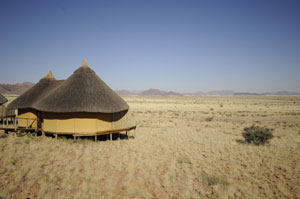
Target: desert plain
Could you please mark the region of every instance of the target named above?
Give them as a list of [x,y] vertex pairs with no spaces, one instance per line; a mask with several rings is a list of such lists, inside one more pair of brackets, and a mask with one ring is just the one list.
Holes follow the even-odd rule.
[[[135,135],[130,134],[129,139],[117,139],[117,135],[113,141],[101,141],[93,142],[94,138],[85,138],[75,141],[71,138],[61,136],[57,139],[50,137],[27,134],[20,136],[6,135],[1,131],[0,146],[0,198],[142,198],[247,198],[251,199],[262,198],[300,198],[300,97],[282,96],[204,96],[152,97],[131,96],[125,98],[130,107],[131,114],[135,117],[137,124]],[[249,145],[243,142],[242,132],[244,128],[253,124],[273,129],[274,138],[268,143],[262,146]]]

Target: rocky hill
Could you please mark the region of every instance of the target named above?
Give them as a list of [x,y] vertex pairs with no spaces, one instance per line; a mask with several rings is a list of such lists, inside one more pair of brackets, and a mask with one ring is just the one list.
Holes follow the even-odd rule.
[[[204,96],[202,95],[211,96],[242,96],[240,95],[249,96],[253,95],[262,96],[269,96],[267,95],[276,96],[285,96],[300,95],[300,93],[296,92],[283,91],[275,92],[256,93],[244,92],[237,92],[230,90],[221,90],[206,92],[200,92],[182,93],[171,91],[166,91],[152,88],[142,91],[117,90],[116,93],[122,96],[140,95],[141,96],[195,96]],[[33,86],[34,86],[34,83],[28,82],[23,82],[25,83],[9,84],[0,84],[0,93],[6,95],[20,95]]]
[[164,91],[159,89],[147,89],[149,90],[142,91],[140,94],[140,95],[145,96],[181,96],[182,94],[176,92],[170,91],[166,92],[168,91]]
[[25,83],[9,84],[0,84],[0,93],[3,94],[10,95],[12,94],[19,95],[23,93],[27,90],[31,88],[34,84],[35,83],[27,82],[23,82]]

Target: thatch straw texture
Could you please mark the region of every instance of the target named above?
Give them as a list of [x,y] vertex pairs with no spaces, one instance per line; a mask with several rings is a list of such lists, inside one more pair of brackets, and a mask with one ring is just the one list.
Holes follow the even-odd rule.
[[122,111],[124,112],[114,113],[112,116],[112,129],[116,129],[129,128],[135,126],[136,126],[136,122],[130,111]]
[[130,109],[127,103],[97,76],[93,70],[87,66],[85,61],[82,66],[78,69],[67,79],[59,86],[55,89],[51,91],[48,95],[42,98],[39,102],[35,104],[34,108],[41,111],[48,112],[64,113],[75,112],[90,112],[111,113],[115,113]]
[[9,117],[14,117],[15,115],[15,110],[13,109],[7,109],[5,105],[3,105],[1,106],[0,104],[0,118]]
[[0,105],[1,105],[7,102],[8,101],[1,93],[0,95]]
[[9,104],[7,108],[12,109],[31,108],[35,108],[35,104],[44,97],[52,90],[56,88],[58,86],[64,81],[62,80],[56,80],[53,76],[51,72],[49,72],[49,73],[30,89],[21,95]]

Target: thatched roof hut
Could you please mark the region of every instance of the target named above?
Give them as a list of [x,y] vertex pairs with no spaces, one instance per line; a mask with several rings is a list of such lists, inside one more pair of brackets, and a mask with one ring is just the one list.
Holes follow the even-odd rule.
[[65,113],[76,112],[105,113],[115,113],[123,111],[130,109],[129,108],[128,104],[117,94],[102,80],[98,77],[94,71],[88,66],[85,60],[83,60],[82,66],[79,68],[67,79],[58,87],[47,94],[48,95],[37,102],[34,106],[35,109],[45,112]]
[[4,104],[9,101],[1,94],[0,95],[0,119],[4,118],[6,116],[6,112],[7,112],[6,108]]
[[8,101],[1,93],[0,95],[0,105],[1,105],[7,102]]
[[60,85],[63,81],[64,80],[56,80],[53,75],[51,71],[49,71],[47,75],[31,88],[17,98],[9,104],[7,108],[10,109],[17,109],[18,115],[17,114],[18,120],[18,126],[21,127],[25,127],[36,128],[36,129],[41,126],[38,122],[38,111],[35,107],[36,104],[41,100],[51,91]]
[[105,134],[109,134],[130,129],[135,128],[135,123],[128,113],[129,108],[128,104],[107,85],[104,81],[100,79],[92,69],[87,65],[86,60],[83,60],[82,65],[68,78],[58,86],[34,104],[33,108],[42,112],[43,132],[57,135],[60,134],[70,134],[74,136],[91,136]]
[[[93,136],[123,131],[128,131],[135,128],[135,122],[128,112],[129,108],[128,104],[103,81],[96,74],[87,64],[85,59],[82,64],[70,77],[65,80],[56,80],[50,72],[34,86],[11,103],[8,108],[18,108],[18,123],[19,127],[30,126],[43,131],[43,132],[56,135],[61,134],[70,134],[74,136]],[[28,126],[28,118],[30,118],[31,123]],[[22,122],[25,118],[26,123]]]
[[21,95],[8,105],[8,108],[13,109],[35,108],[35,104],[37,103],[45,97],[50,91],[54,89],[58,86],[64,81],[62,80],[56,80],[53,75],[51,71],[49,71],[47,75],[31,88]]

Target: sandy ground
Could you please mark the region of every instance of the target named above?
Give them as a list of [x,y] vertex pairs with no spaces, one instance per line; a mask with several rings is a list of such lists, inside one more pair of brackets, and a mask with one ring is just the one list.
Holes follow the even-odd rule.
[[[41,136],[35,137],[28,135],[20,137],[7,136],[0,139],[0,198],[177,198],[300,198],[300,97],[125,97],[138,124],[135,138],[127,140],[103,141],[80,140],[75,142],[71,139],[56,139]],[[240,143],[242,129],[253,124],[268,127],[274,129],[274,138],[266,146],[254,146]]]

